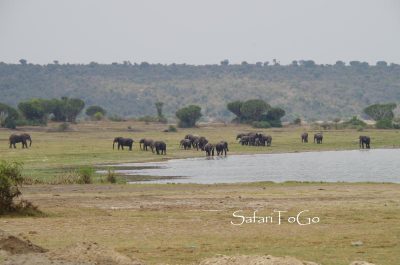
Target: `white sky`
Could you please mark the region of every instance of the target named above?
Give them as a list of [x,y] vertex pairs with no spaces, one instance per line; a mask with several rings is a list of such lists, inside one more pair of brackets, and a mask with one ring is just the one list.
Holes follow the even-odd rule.
[[128,59],[132,62],[207,64],[219,63],[222,59],[229,59],[231,63],[269,61],[275,58],[283,64],[289,63],[293,60],[311,59],[319,63],[333,63],[338,60],[348,61],[353,60],[367,61],[372,64],[379,60],[400,63],[400,0],[278,0],[274,1],[264,0],[92,0],[0,0],[0,62],[15,63],[22,57],[30,62],[44,64],[57,60],[63,63],[87,63],[94,61],[101,63],[121,62]]

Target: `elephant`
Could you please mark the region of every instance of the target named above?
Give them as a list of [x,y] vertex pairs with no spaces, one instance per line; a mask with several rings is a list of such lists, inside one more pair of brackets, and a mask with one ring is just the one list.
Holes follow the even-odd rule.
[[180,142],[180,147],[183,148],[185,149],[183,150],[191,149],[192,145],[192,144],[190,139],[182,139]]
[[208,140],[204,137],[199,137],[198,139],[198,143],[196,147],[198,151],[199,149],[203,151],[204,151],[204,149],[206,145],[208,142]]
[[314,135],[314,143],[317,142],[317,144],[322,144],[323,137],[322,133],[318,133]]
[[364,144],[365,146],[365,148],[370,149],[370,137],[368,136],[359,136],[359,142],[360,148],[364,149]]
[[248,134],[246,133],[241,133],[237,135],[236,140],[240,139],[244,136],[248,136]]
[[154,154],[154,149],[157,154],[158,155],[162,154],[166,155],[166,143],[163,141],[156,141],[151,145],[151,149]]
[[301,139],[302,143],[308,143],[308,134],[309,133],[305,132],[301,134]]
[[272,141],[272,137],[269,135],[266,136],[262,134],[257,134],[255,142],[256,147],[257,146],[271,146]]
[[204,151],[206,152],[206,156],[214,156],[214,148],[215,148],[213,144],[209,143],[207,143],[204,147]]
[[227,151],[229,151],[228,147],[228,143],[226,141],[222,141],[220,142],[215,145],[215,150],[216,148],[217,154],[218,156],[223,154],[223,152],[225,156],[227,155]]
[[249,136],[242,136],[240,139],[239,143],[243,145],[249,145]]
[[16,148],[16,143],[22,143],[22,148],[28,148],[27,142],[29,139],[30,144],[28,145],[31,146],[32,142],[31,136],[29,134],[25,133],[19,135],[15,134],[12,134],[9,138],[9,148],[13,148],[12,147]]
[[130,138],[116,137],[113,142],[113,150],[114,148],[115,143],[118,143],[118,150],[119,150],[121,146],[122,151],[123,149],[124,151],[124,146],[128,146],[129,147],[129,151],[132,151],[132,148],[134,140]]
[[[146,139],[144,138],[139,141],[141,151],[142,150],[146,151],[148,150],[148,146],[149,148],[153,142],[153,140],[151,139]],[[143,144],[143,148],[142,146]]]

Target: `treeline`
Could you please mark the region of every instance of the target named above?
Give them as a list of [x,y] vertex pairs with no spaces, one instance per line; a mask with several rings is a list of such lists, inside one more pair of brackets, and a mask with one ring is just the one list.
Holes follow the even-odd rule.
[[[82,99],[63,97],[60,99],[47,99],[35,98],[25,101],[20,102],[17,109],[2,103],[0,103],[0,123],[1,127],[5,127],[15,129],[17,125],[46,125],[49,120],[60,122],[70,122],[74,123],[79,115],[85,107],[85,103]],[[94,119],[102,119],[106,112],[101,106],[90,106],[86,111],[86,115]]]
[[382,102],[400,102],[400,66],[380,61],[375,66],[359,61],[353,61],[347,64],[341,61],[331,65],[321,65],[309,60],[294,61],[291,65],[280,65],[278,61],[267,62],[231,64],[226,59],[219,64],[198,66],[182,64],[163,65],[146,63],[134,64],[128,62],[109,64],[99,64],[94,62],[87,65],[61,64],[57,62],[46,65],[34,65],[23,59],[20,64],[10,64],[0,63],[0,84],[1,102],[17,109],[19,102],[35,97],[48,99],[61,97],[80,98],[90,105],[102,106],[109,111],[109,115],[116,115],[122,117],[138,117],[157,114],[153,102],[164,101],[164,114],[166,118],[175,117],[175,111],[185,105],[199,105],[202,109],[202,120],[220,119],[230,121],[236,116],[225,107],[227,103],[235,101],[246,101],[252,99],[259,99],[285,110],[286,114],[283,119],[289,121],[299,118],[309,121],[318,120],[332,120],[336,118],[348,118],[354,115],[363,115],[363,109],[370,105]]

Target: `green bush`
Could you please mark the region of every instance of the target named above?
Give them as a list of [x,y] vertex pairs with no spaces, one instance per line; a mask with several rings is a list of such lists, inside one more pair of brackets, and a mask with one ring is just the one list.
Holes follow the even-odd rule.
[[113,184],[117,182],[117,180],[115,172],[113,169],[109,168],[107,172],[107,179],[106,177],[107,182],[109,182]]
[[93,119],[97,121],[99,121],[103,119],[104,117],[104,115],[100,112],[98,112],[94,114]]
[[15,162],[0,161],[0,215],[3,214],[14,211],[15,207],[14,199],[22,195],[19,189],[23,183],[23,179],[21,175],[22,169],[22,164]]
[[342,126],[344,127],[342,128],[350,128],[355,129],[364,128],[368,125],[365,122],[359,119],[355,116],[353,116],[350,120],[343,122]]
[[252,126],[255,128],[271,128],[271,124],[269,122],[265,121],[260,121],[258,122],[256,121],[252,123]]
[[95,171],[92,167],[81,167],[78,172],[79,178],[79,183],[82,184],[91,184],[92,182],[92,177]]
[[381,129],[391,129],[393,128],[393,124],[392,119],[381,119],[383,120],[378,120],[376,123],[376,128]]
[[188,106],[180,109],[176,112],[176,116],[179,120],[178,126],[182,128],[186,128],[195,127],[196,122],[200,119],[202,115],[201,112],[201,107],[200,107],[196,105],[190,105]]
[[168,130],[168,132],[177,132],[177,128],[173,125],[169,125]]

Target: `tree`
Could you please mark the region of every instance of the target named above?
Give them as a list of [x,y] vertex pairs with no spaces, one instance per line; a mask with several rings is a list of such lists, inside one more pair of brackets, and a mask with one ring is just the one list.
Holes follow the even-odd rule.
[[238,101],[231,102],[227,104],[227,109],[237,116],[236,120],[237,119],[240,122],[242,115],[240,110],[243,104],[243,102],[238,100]]
[[12,212],[15,208],[15,204],[14,199],[21,195],[19,188],[21,187],[23,182],[23,178],[21,174],[22,170],[22,164],[15,162],[12,163],[4,161],[0,161],[0,215],[4,214],[8,212]]
[[220,62],[221,67],[222,66],[228,66],[229,64],[229,60],[227,59],[223,60]]
[[272,107],[274,108],[270,108],[266,114],[262,115],[262,119],[263,121],[267,121],[272,127],[282,127],[281,118],[287,113],[282,108],[276,107]]
[[155,105],[157,110],[158,120],[160,122],[165,122],[166,124],[167,120],[165,117],[164,117],[162,109],[164,105],[164,103],[162,102],[156,102]]
[[86,115],[90,117],[95,117],[93,116],[97,113],[101,113],[103,116],[106,115],[106,110],[101,107],[96,105],[92,105],[87,108],[85,114],[86,112]]
[[393,110],[398,106],[394,103],[388,103],[386,104],[377,104],[371,105],[367,107],[364,109],[364,113],[374,120],[376,121],[383,120],[391,120],[394,118],[394,114]]
[[62,100],[64,102],[65,110],[66,121],[71,122],[76,122],[76,118],[84,108],[85,104],[83,100],[76,98],[71,98],[63,97]]
[[26,65],[27,64],[27,60],[25,59],[20,59],[19,61],[21,65]]
[[180,109],[176,112],[176,116],[179,120],[178,126],[181,127],[185,128],[194,127],[196,123],[200,118],[202,116],[201,111],[201,107],[200,107],[196,105],[190,105],[188,106]]
[[270,110],[270,105],[267,104],[264,100],[258,99],[254,99],[244,102],[240,109],[241,115],[243,118],[249,121],[258,121],[261,119],[261,115],[268,111],[269,108]]
[[13,108],[5,104],[0,103],[0,126],[12,129],[15,129],[16,127],[16,121],[18,120],[19,116],[17,111]]
[[47,120],[47,113],[45,109],[44,101],[41,99],[31,99],[31,100],[23,102],[18,103],[18,108],[26,119],[40,124],[46,124]]

